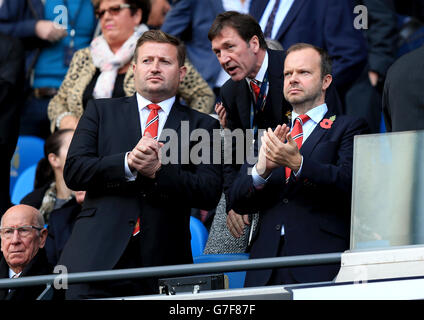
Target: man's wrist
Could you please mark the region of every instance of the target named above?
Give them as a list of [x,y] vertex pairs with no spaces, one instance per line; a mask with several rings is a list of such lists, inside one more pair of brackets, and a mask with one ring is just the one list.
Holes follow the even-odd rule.
[[265,177],[263,177],[260,173],[257,168],[257,165],[256,165],[252,168],[252,172],[251,172],[253,184],[256,189],[262,189],[265,185],[271,174],[272,173],[268,173],[267,175],[264,174]]

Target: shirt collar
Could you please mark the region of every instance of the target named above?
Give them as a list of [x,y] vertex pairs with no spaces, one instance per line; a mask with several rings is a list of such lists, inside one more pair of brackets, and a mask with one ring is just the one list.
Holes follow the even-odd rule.
[[16,273],[11,269],[9,267],[9,278],[13,278],[15,275],[20,276],[20,274],[23,272],[17,273]]
[[[255,77],[256,80],[261,82],[262,83],[266,72],[268,68],[268,53],[266,50],[264,60],[256,76]],[[252,79],[251,79],[247,77],[246,76],[246,80],[248,83],[249,84]]]
[[[322,104],[313,108],[306,113],[310,118],[310,119],[314,121],[314,123],[317,123],[321,121],[327,112],[329,110],[325,102],[324,104]],[[293,126],[293,121],[300,115],[293,111],[292,112],[292,124]]]
[[[173,97],[170,98],[162,101],[156,104],[160,106],[161,108],[166,114],[168,116],[174,103],[176,99],[174,95]],[[150,101],[142,96],[137,92],[137,94],[136,94],[139,111],[140,112],[150,104],[154,103]]]

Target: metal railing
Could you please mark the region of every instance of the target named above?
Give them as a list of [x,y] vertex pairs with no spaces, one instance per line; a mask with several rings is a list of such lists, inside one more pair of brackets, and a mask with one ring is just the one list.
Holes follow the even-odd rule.
[[69,284],[91,282],[109,280],[118,280],[140,278],[152,277],[192,275],[208,273],[216,273],[231,272],[256,269],[267,269],[281,267],[291,267],[340,263],[342,253],[327,253],[323,254],[301,255],[296,256],[242,260],[219,262],[208,262],[204,263],[163,266],[126,269],[72,273],[65,273],[9,279],[0,279],[0,288],[14,288],[46,284],[48,288],[56,282],[65,281]]

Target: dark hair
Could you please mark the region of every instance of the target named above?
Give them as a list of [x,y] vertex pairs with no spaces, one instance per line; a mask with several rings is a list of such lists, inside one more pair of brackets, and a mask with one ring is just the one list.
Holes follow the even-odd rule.
[[327,51],[319,47],[306,43],[298,43],[289,47],[289,48],[286,52],[286,56],[290,53],[292,52],[301,50],[306,49],[312,49],[318,52],[321,58],[321,78],[325,78],[323,77],[328,74],[332,75],[332,61]]
[[261,49],[267,49],[267,45],[262,31],[260,26],[256,20],[251,16],[247,14],[242,14],[238,12],[234,11],[228,11],[220,14],[216,17],[208,33],[208,37],[211,42],[215,37],[217,37],[225,27],[229,27],[235,29],[239,35],[244,41],[249,42],[253,36],[257,36],[259,40],[259,44]]
[[135,49],[134,56],[134,60],[137,61],[138,57],[138,48],[147,42],[167,43],[173,45],[177,48],[177,54],[178,62],[180,67],[184,65],[185,57],[185,48],[183,44],[179,39],[160,30],[153,29],[144,32],[138,40]]
[[34,188],[38,188],[51,183],[55,178],[54,172],[48,160],[48,154],[52,153],[59,156],[59,151],[63,144],[63,135],[69,132],[73,132],[73,129],[62,129],[56,131],[49,136],[45,141],[44,148],[44,157],[39,161],[37,165],[35,179],[34,184]]
[[[132,15],[134,15],[138,9],[142,9],[142,17],[140,23],[147,23],[148,18],[150,14],[151,8],[151,0],[123,0],[126,4],[130,5],[131,16]],[[96,11],[99,7],[102,0],[92,0],[93,5]]]

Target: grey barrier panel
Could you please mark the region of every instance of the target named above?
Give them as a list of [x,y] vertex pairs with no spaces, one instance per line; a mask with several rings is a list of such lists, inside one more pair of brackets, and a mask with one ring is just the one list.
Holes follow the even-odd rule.
[[424,131],[406,131],[400,132],[356,136],[354,142],[351,229],[350,249],[374,249],[387,247],[415,245],[424,244]]

